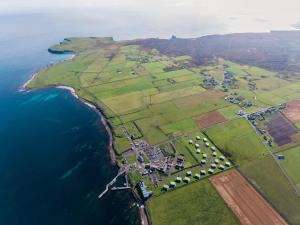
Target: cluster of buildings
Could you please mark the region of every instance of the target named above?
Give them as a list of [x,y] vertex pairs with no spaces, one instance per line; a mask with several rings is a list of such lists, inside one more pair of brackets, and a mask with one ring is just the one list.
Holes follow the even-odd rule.
[[214,89],[218,84],[218,82],[212,77],[208,77],[210,78],[205,78],[202,80],[203,86],[204,88],[209,89]]
[[264,109],[261,110],[257,112],[247,115],[248,120],[250,120],[251,121],[253,125],[255,125],[255,121],[256,119],[260,120],[264,120],[264,118],[267,114],[271,114],[277,112],[286,108],[287,106],[287,104],[285,103],[283,103],[281,104]]
[[236,104],[244,108],[248,108],[254,105],[253,104],[251,101],[245,101],[245,98],[243,96],[239,95],[236,93],[233,94],[225,97],[225,99],[226,101],[232,103],[232,104]]
[[185,163],[185,159],[184,155],[181,154],[177,156],[175,168],[179,170],[184,169]]
[[238,83],[236,79],[233,74],[225,70],[224,73],[224,78],[221,84],[224,92],[227,92],[229,87],[233,89],[239,88],[238,87]]

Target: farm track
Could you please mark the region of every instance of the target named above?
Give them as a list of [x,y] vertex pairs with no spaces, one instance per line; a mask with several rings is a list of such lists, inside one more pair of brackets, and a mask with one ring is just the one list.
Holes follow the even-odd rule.
[[247,181],[237,170],[233,169],[232,170],[219,174],[209,178],[211,182],[229,207],[237,217],[243,225],[268,225],[272,224],[279,225],[287,225],[287,223],[269,204]]

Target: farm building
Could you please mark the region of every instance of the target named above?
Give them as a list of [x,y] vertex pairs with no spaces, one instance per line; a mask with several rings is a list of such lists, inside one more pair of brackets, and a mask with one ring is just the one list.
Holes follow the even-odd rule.
[[212,163],[214,164],[211,164],[211,168],[214,169],[217,167],[216,164]]
[[219,162],[218,158],[217,160],[216,158],[214,161],[215,164],[218,164]]
[[174,180],[178,183],[179,183],[183,180],[182,179],[181,177],[176,177],[176,180]]
[[175,168],[178,169],[183,169],[184,168],[185,160],[184,156],[182,155],[178,155],[180,156],[177,156],[176,164]]
[[209,174],[213,174],[214,172],[214,170],[213,169],[209,169],[208,172]]
[[196,153],[199,154],[201,153],[201,151],[198,147],[198,149],[196,149]]
[[170,183],[170,187],[176,187],[176,183],[173,181],[171,182]]
[[224,170],[226,168],[222,165],[220,165],[219,168],[220,170]]
[[184,182],[189,183],[190,182],[190,178],[186,177],[183,179]]
[[213,152],[213,157],[216,157],[217,156],[217,152]]
[[201,175],[200,177],[200,174],[197,173],[193,176],[197,179],[200,179]]
[[222,154],[222,156],[220,156],[220,160],[223,161],[225,160],[225,158]]
[[200,173],[202,175],[206,175],[206,171],[205,170],[201,170]]
[[284,160],[285,158],[285,156],[283,155],[277,155],[277,159],[280,160]]
[[195,146],[195,148],[199,148],[199,144],[196,143]]
[[204,154],[202,155],[204,160],[205,159],[207,158],[207,154]]
[[211,149],[213,151],[217,150],[216,149],[216,147],[212,146]]
[[203,141],[206,142],[209,140],[206,138],[204,138]]
[[192,144],[193,142],[193,140],[189,140],[189,144]]
[[143,181],[139,181],[138,183],[138,187],[141,193],[143,198],[145,199],[149,198],[152,194],[152,193],[151,191],[147,191],[147,187],[144,183]]
[[206,147],[209,147],[210,144],[207,142],[205,144]]
[[200,136],[196,136],[196,140],[200,140]]

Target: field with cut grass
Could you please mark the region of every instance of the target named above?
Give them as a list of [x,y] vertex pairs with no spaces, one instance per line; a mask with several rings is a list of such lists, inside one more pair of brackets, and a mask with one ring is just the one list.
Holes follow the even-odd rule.
[[161,196],[151,198],[147,203],[147,208],[149,209],[151,221],[153,225],[195,225],[199,224],[204,225],[216,224],[229,225],[240,224],[213,187],[207,179],[206,179],[173,191],[172,191]]
[[300,146],[298,146],[279,153],[277,153],[285,156],[285,158],[284,160],[280,160],[280,163],[283,167],[289,176],[293,181],[300,191]]

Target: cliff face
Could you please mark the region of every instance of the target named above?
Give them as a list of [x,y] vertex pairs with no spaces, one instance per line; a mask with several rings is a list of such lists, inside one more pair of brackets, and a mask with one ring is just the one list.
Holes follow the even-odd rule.
[[133,43],[141,44],[143,46],[147,48],[157,48],[162,54],[179,55],[191,55],[195,64],[204,64],[211,61],[216,57],[220,57],[242,64],[247,64],[264,68],[270,70],[282,72],[300,72],[300,68],[299,64],[300,60],[300,31],[275,31],[277,32],[263,33],[249,33],[220,35],[213,35],[190,39],[173,38],[168,40],[166,39],[147,39],[135,41]]

